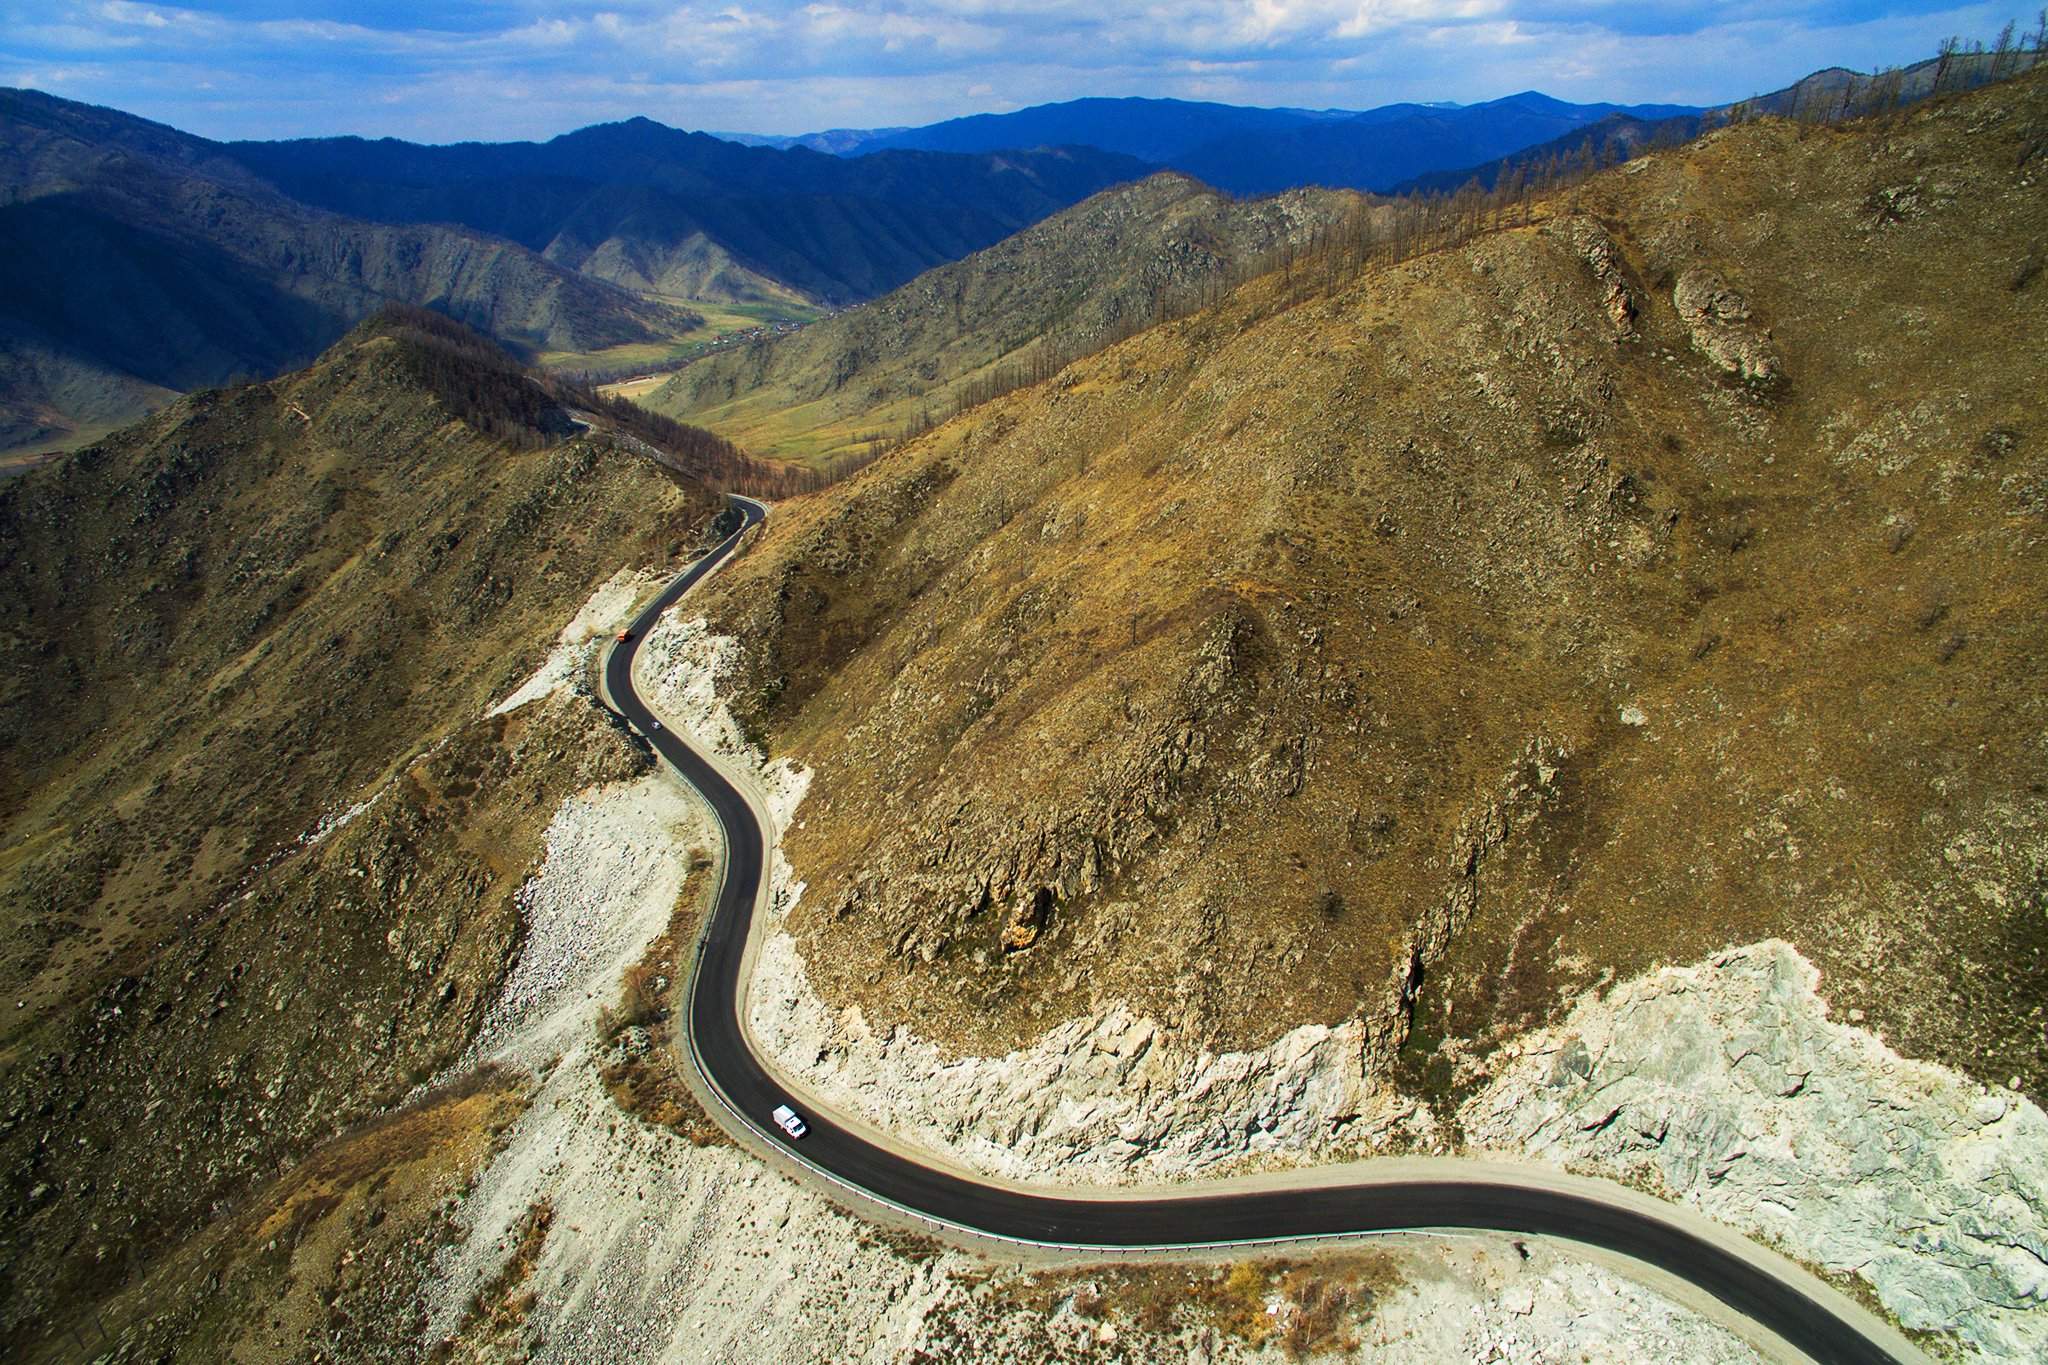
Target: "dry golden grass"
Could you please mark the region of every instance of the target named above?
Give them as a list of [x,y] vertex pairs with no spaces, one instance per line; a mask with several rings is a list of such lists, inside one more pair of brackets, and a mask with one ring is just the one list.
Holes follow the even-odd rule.
[[79,1342],[144,1358],[269,1361],[320,1349],[363,1357],[414,1346],[414,1302],[433,1251],[445,1232],[448,1201],[472,1182],[526,1102],[524,1091],[508,1077],[486,1070],[327,1143],[201,1232],[140,1269],[134,1278],[91,1305],[72,1305],[65,1331],[24,1352],[24,1361],[76,1360]]
[[1299,245],[1361,208],[1358,195],[1306,188],[1273,201],[1236,201],[1179,174],[1167,173],[1113,188],[960,262],[935,269],[894,292],[772,344],[741,347],[694,364],[643,398],[650,407],[712,429],[756,452],[820,463],[866,451],[872,442],[923,424],[998,370],[1048,349],[1065,354],[1124,333],[1164,301],[1185,297],[1289,241]]
[[1217,1265],[1197,1263],[1124,1263],[1068,1269],[991,1283],[985,1301],[997,1310],[1020,1308],[1047,1318],[1064,1305],[1085,1321],[1126,1325],[1156,1337],[1203,1326],[1252,1348],[1276,1343],[1292,1358],[1356,1348],[1356,1329],[1370,1318],[1376,1301],[1403,1283],[1398,1258],[1382,1252],[1325,1252],[1313,1256],[1252,1259]]
[[[748,648],[739,701],[749,723],[817,772],[789,853],[809,889],[791,922],[827,998],[977,1053],[1017,1046],[1063,1018],[1120,998],[1209,1046],[1261,1045],[1291,1025],[1362,1013],[1407,1037],[1397,989],[1414,954],[1427,964],[1415,1035],[1479,1052],[1604,978],[1778,933],[1819,959],[1837,1006],[1861,1006],[1893,1042],[1990,1078],[2042,1083],[2048,940],[2038,918],[2048,760],[2039,747],[2048,440],[2039,285],[2017,268],[2048,239],[2048,205],[2022,164],[2041,141],[2048,81],[2036,76],[1869,126],[1745,125],[1597,179],[1519,226],[1389,268],[1253,282],[1220,308],[1157,329],[959,420],[771,522],[759,546],[715,584],[706,605]],[[1780,384],[1745,388],[1696,350],[1672,301],[1675,281],[1704,267],[1741,290],[1784,367]],[[1587,232],[1611,241],[1639,310],[1632,337],[1619,336],[1579,244]],[[1049,892],[1049,926],[1026,952],[999,951],[1007,916]],[[1873,191],[1917,185],[1903,222],[1874,219]]]
[[[554,705],[478,720],[532,669],[563,621],[622,563],[672,563],[716,505],[639,459],[579,441],[518,453],[476,436],[394,366],[389,344],[365,344],[272,383],[193,397],[104,445],[0,488],[12,551],[0,588],[16,626],[5,642],[0,779],[0,981],[10,1003],[0,1027],[0,1066],[24,1110],[66,1115],[59,1133],[41,1120],[0,1131],[0,1165],[20,1189],[108,1191],[94,1199],[41,1198],[5,1219],[0,1335],[33,1342],[108,1289],[107,1256],[167,1252],[276,1171],[451,1064],[473,1033],[518,943],[517,889],[564,794],[647,762],[593,705]],[[377,801],[316,843],[301,837],[374,794]]]

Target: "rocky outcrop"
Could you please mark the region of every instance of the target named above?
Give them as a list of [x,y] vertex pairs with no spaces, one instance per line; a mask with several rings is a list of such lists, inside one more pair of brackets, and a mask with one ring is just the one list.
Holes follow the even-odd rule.
[[1475,1143],[1654,1185],[1684,1203],[1833,1273],[1860,1278],[1908,1329],[1948,1333],[1973,1357],[2000,1360],[2040,1359],[2048,1350],[2048,1115],[2015,1092],[1982,1086],[1946,1068],[1899,1057],[1868,1031],[1832,1020],[1816,990],[1819,973],[1788,944],[1770,940],[1691,967],[1662,970],[1580,1004],[1565,1022],[1516,1046],[1517,1059],[1459,1112],[1465,1132]]
[[[1186,634],[1165,708],[1126,731],[1127,750],[1093,762],[1092,778],[1075,802],[1022,812],[934,794],[904,827],[882,832],[860,867],[833,896],[827,909],[838,920],[870,916],[894,939],[898,956],[929,964],[950,949],[997,948],[1003,955],[1025,951],[1047,935],[1060,915],[1099,896],[1124,868],[1155,851],[1163,833],[1187,815],[1207,780],[1215,751],[1239,742],[1260,667],[1248,612],[1226,605]],[[1005,675],[1028,649],[1031,622],[1021,610],[1007,626],[1016,642],[976,685],[990,704],[1015,685]],[[1288,779],[1280,773],[1271,784],[1284,787]]]
[[1714,270],[1697,266],[1685,271],[1673,287],[1673,303],[1694,347],[1725,372],[1748,383],[1767,384],[1781,377],[1780,362],[1770,342],[1769,332],[1753,322],[1748,300]]
[[1032,946],[1049,918],[1053,897],[1049,888],[1041,888],[1020,901],[1011,912],[1000,941],[1005,952],[1021,951]]
[[998,1177],[1061,1184],[1145,1183],[1216,1174],[1239,1168],[1331,1160],[1429,1144],[1436,1130],[1425,1107],[1386,1092],[1369,1078],[1363,1064],[1366,1030],[1361,1020],[1296,1028],[1262,1049],[1218,1054],[1199,1048],[1127,1008],[1066,1020],[1028,1047],[997,1057],[951,1056],[905,1027],[877,1031],[857,1007],[834,1011],[817,998],[793,938],[777,932],[762,947],[751,984],[750,1026],[767,1057],[825,1100],[929,1151]]
[[1620,339],[1630,339],[1636,335],[1637,302],[1626,271],[1625,258],[1604,227],[1591,217],[1572,215],[1560,225],[1564,239],[1585,264],[1602,291],[1602,308]]
[[1479,907],[1484,866],[1515,834],[1531,825],[1558,796],[1553,784],[1559,768],[1571,755],[1567,747],[1539,738],[1531,741],[1490,795],[1466,813],[1457,826],[1443,863],[1449,879],[1442,899],[1419,916],[1402,953],[1396,953],[1390,969],[1386,1007],[1366,1021],[1367,1066],[1377,1075],[1389,1075],[1397,1053],[1414,1032],[1421,988],[1426,975],[1450,950],[1458,933]]
[[[554,813],[541,866],[522,888],[522,952],[463,1067],[493,1066],[533,1086],[532,1097],[460,1197],[446,1200],[431,1267],[366,1269],[358,1277],[420,1310],[418,1345],[439,1359],[603,1362],[720,1360],[743,1352],[793,1358],[1274,1362],[1340,1351],[1534,1361],[1599,1359],[1620,1341],[1679,1360],[1748,1361],[1755,1357],[1726,1329],[1608,1270],[1502,1237],[1411,1239],[1360,1252],[1196,1267],[1128,1262],[1078,1269],[1004,1272],[919,1237],[861,1222],[732,1148],[700,1147],[669,1128],[624,1117],[601,1083],[600,1012],[618,996],[620,971],[669,915],[688,843],[707,836],[693,802],[669,776],[579,790]],[[1361,1118],[1360,1025],[1297,1030],[1259,1054],[1189,1055],[1159,1026],[1123,1011],[1059,1028],[1026,1057],[944,1060],[901,1029],[876,1039],[853,1010],[834,1017],[810,994],[791,938],[779,933],[766,943],[753,986],[757,1028],[766,1014],[777,1058],[840,1102],[916,1142],[1007,1174],[1043,1177],[1063,1166],[1085,1180],[1168,1178],[1262,1151],[1357,1148],[1372,1125]],[[765,762],[738,731],[712,683],[732,644],[687,620],[662,624],[643,646],[659,669],[657,705],[708,734],[759,785],[778,825],[796,815],[804,769]],[[561,638],[568,648],[604,610],[618,579],[594,596]],[[778,858],[773,900],[784,913],[801,891]]]

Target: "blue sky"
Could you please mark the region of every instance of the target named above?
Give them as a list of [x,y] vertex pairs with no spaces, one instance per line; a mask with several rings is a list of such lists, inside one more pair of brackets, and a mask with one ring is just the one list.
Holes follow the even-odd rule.
[[640,113],[680,127],[781,133],[913,123],[1087,95],[1169,96],[1251,104],[1362,108],[1398,100],[1481,100],[1533,87],[1567,99],[1718,103],[1781,86],[1825,64],[1873,68],[1929,56],[1944,33],[1991,39],[2008,17],[2031,29],[2033,12],[2008,5],[1826,0],[1706,4],[1661,0],[1089,0],[817,0],[765,3],[602,0],[593,4],[284,0],[173,4],[133,0],[0,0],[0,81],[123,109],[213,137],[273,137],[347,132],[437,141],[538,137]]

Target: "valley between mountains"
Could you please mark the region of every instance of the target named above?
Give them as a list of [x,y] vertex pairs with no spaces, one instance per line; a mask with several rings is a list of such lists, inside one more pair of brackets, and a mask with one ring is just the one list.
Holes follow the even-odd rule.
[[[830,1108],[949,1168],[1101,1193],[1381,1157],[1467,1157],[1608,1180],[1782,1252],[1943,1360],[2030,1360],[2048,1348],[2048,724],[2041,687],[2048,483],[2042,377],[2048,78],[2038,73],[1844,124],[1748,121],[1471,219],[1412,253],[1346,251],[1363,202],[1333,190],[1237,205],[1172,176],[1114,188],[807,330],[695,362],[648,402],[755,450],[723,475],[656,450],[673,430],[592,406],[442,324],[386,313],[276,379],[181,395],[152,417],[0,486],[4,765],[0,1337],[20,1359],[1117,1360],[1774,1358],[1781,1348],[1691,1286],[1553,1238],[1423,1236],[1163,1260],[985,1255],[855,1211],[731,1141],[687,1075],[683,985],[724,864],[716,823],[599,694],[600,660],[659,587],[738,526],[722,493],[863,444],[870,464],[774,510],[637,648],[638,691],[757,789],[775,840],[746,1022],[761,1058]],[[1042,346],[1048,374],[974,388]]]

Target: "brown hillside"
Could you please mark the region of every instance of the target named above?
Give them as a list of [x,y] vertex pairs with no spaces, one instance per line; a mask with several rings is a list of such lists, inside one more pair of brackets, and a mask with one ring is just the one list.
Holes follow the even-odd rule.
[[[0,893],[0,1020],[0,1342],[43,1342],[214,1215],[355,1120],[393,1104],[460,1053],[501,981],[521,936],[514,893],[537,855],[545,822],[570,790],[644,769],[645,752],[586,697],[477,720],[537,665],[545,643],[619,565],[673,562],[705,532],[719,501],[603,437],[488,439],[451,412],[515,421],[520,379],[406,328],[368,324],[306,371],[254,387],[192,395],[142,426],[0,489],[1,678]],[[355,817],[318,840],[305,840],[324,820],[374,796]]]
[[2046,82],[2037,75],[1868,125],[1746,124],[1603,176],[1521,225],[1298,297],[1275,277],[970,414],[771,523],[763,542],[714,588],[713,623],[743,637],[748,671],[734,680],[749,723],[818,773],[787,848],[808,889],[791,924],[826,995],[970,1049],[1012,1046],[1074,1012],[1123,998],[1213,1045],[1261,1044],[1295,1023],[1364,1014],[1379,1025],[1370,1064],[1419,1085],[1468,1057],[1612,976],[1777,933],[1819,959],[1838,1007],[1860,1007],[1899,1046],[2042,1091],[2048,971],[2044,589],[2048,589],[2048,410],[2043,410]]
[[1110,189],[960,261],[934,269],[887,295],[795,333],[773,336],[693,363],[644,401],[656,410],[706,425],[751,448],[797,458],[823,459],[860,450],[877,435],[893,436],[929,417],[942,420],[965,388],[1001,365],[1029,365],[1043,355],[1080,354],[1150,324],[1165,306],[1183,313],[1206,290],[1220,293],[1226,281],[1275,251],[1305,246],[1368,209],[1362,196],[1312,188],[1256,201],[1236,201],[1184,176],[1167,173]]

